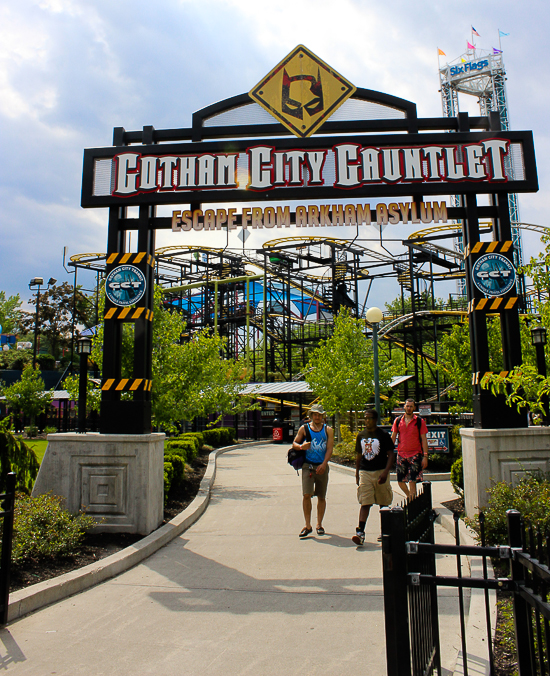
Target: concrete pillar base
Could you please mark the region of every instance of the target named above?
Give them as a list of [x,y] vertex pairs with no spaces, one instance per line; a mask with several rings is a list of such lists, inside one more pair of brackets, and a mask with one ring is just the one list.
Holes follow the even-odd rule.
[[528,471],[540,469],[544,472],[550,471],[550,427],[530,427],[519,429],[479,429],[465,428],[461,429],[464,476],[465,510],[467,516],[473,516],[488,505],[487,490],[497,482],[504,481],[516,485]]
[[163,522],[163,474],[164,434],[120,435],[63,433],[47,435],[48,445],[33,491],[33,496],[51,492],[65,499],[66,507],[70,512],[75,513],[82,509],[103,522],[96,527],[95,532],[122,532],[146,535],[156,529]]

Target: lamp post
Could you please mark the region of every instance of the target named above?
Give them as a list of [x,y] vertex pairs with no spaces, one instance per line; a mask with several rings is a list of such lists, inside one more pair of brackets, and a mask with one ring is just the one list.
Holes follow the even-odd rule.
[[372,325],[373,335],[373,351],[374,373],[375,399],[375,409],[380,417],[380,391],[379,374],[378,351],[378,326],[383,317],[382,311],[377,307],[370,307],[366,314],[366,320]]
[[86,433],[86,416],[87,394],[87,378],[88,356],[91,352],[92,346],[92,340],[84,337],[79,339],[77,343],[77,351],[80,356],[79,394],[78,403],[78,433]]
[[[39,307],[40,291],[44,282],[43,278],[39,277],[35,277],[29,281],[29,289],[36,289],[37,294],[36,303],[35,325],[34,332],[33,357],[33,369],[36,369],[37,348],[38,336]],[[56,283],[57,279],[50,278],[47,284],[46,290],[52,285]]]
[[[542,377],[546,378],[547,374],[545,355],[545,346],[547,342],[547,331],[545,327],[541,326],[535,326],[531,331],[532,344],[534,345],[536,351],[537,367],[538,372]],[[549,417],[549,413],[548,409],[549,401],[548,395],[544,395],[541,399],[545,412],[543,419],[544,423],[547,424]]]

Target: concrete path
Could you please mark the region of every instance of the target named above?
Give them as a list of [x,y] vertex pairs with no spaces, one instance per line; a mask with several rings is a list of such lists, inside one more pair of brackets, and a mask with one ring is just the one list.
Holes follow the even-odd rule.
[[[331,469],[324,537],[297,538],[303,524],[300,477],[285,463],[286,446],[267,445],[234,449],[218,457],[218,470],[210,504],[204,514],[192,527],[138,566],[89,590],[19,619],[0,632],[0,665],[7,674],[42,676],[117,676],[157,674],[161,676],[234,676],[245,675],[266,676],[366,674],[377,676],[386,675],[381,558],[378,508],[371,510],[365,546],[358,549],[350,540],[357,522],[358,511],[353,474]],[[456,590],[442,590],[440,607],[444,673],[452,673],[459,643]],[[433,484],[435,499],[439,502],[456,497],[447,481]],[[447,531],[437,525],[437,541],[451,542]],[[441,574],[453,562],[442,560]]]

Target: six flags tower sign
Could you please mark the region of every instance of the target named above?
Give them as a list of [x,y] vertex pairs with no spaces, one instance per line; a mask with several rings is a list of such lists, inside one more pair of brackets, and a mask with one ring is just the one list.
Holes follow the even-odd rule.
[[[134,265],[143,275],[131,283],[140,287],[139,301],[124,308],[115,293],[106,301],[101,432],[143,432],[150,431],[151,331],[155,230],[166,227],[184,233],[193,230],[350,226],[448,221],[461,222],[465,253],[465,272],[470,316],[475,423],[481,427],[495,423],[494,398],[478,386],[488,369],[486,311],[499,311],[503,328],[504,370],[521,362],[517,293],[513,274],[502,260],[514,261],[507,194],[539,190],[533,140],[531,131],[502,131],[498,112],[474,119],[462,112],[455,118],[418,118],[416,104],[384,93],[356,87],[306,48],[299,45],[250,91],[194,112],[190,128],[157,130],[150,125],[136,132],[115,127],[112,146],[84,150],[82,207],[109,207],[107,275],[123,265]],[[120,350],[123,322],[135,322],[134,378],[121,379]],[[479,218],[493,222],[493,241],[489,251],[480,240]],[[138,254],[126,254],[124,232],[131,229],[138,231]],[[156,205],[178,205],[171,218],[156,216]],[[522,426],[513,412],[507,411],[499,426]],[[472,272],[478,258],[498,252],[500,263],[487,259]],[[126,211],[129,206],[139,206],[139,218],[129,220]],[[266,203],[265,207],[231,207],[231,203]],[[116,290],[119,295],[132,285],[125,278]],[[451,194],[461,198],[449,207],[443,198]],[[121,392],[132,392],[132,400],[121,399]],[[291,213],[284,200],[298,204]],[[477,203],[477,194],[486,194],[483,205]],[[270,123],[258,105],[270,114]]]

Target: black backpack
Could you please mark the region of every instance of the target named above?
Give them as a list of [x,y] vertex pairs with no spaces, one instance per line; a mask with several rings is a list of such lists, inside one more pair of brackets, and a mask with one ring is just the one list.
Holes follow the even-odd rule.
[[[306,452],[302,450],[298,450],[291,447],[287,453],[287,462],[298,472],[299,468],[300,470],[305,462]],[[306,424],[305,427],[306,441],[311,442],[311,432],[309,428],[309,424]]]
[[[420,443],[422,443],[421,432],[422,419],[420,415],[416,414],[413,415],[416,415],[416,424],[418,431]],[[396,425],[397,433],[399,433],[399,426],[401,422],[404,417],[404,414],[403,414],[396,419],[397,424]]]

